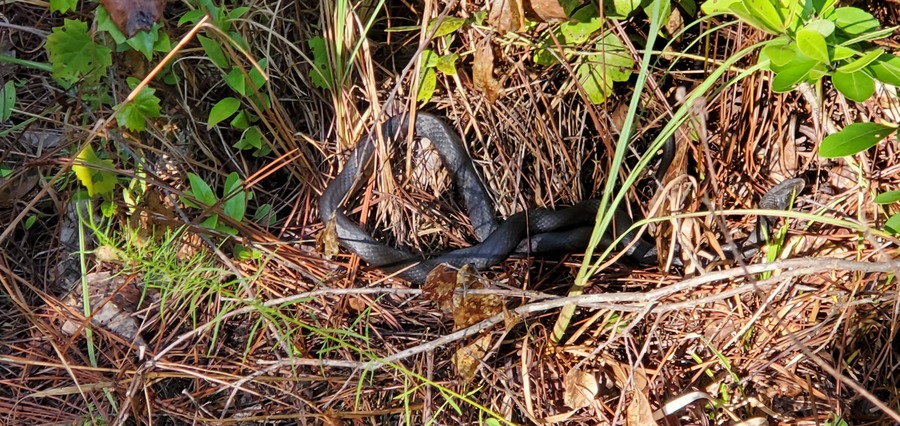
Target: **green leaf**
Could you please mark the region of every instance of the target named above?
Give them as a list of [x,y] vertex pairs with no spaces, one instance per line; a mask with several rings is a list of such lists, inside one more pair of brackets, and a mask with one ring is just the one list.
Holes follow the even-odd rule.
[[245,130],[250,127],[250,119],[246,110],[242,110],[237,112],[229,124],[236,129]]
[[870,98],[875,93],[875,82],[874,78],[867,74],[865,70],[860,70],[852,73],[836,72],[832,75],[832,82],[836,89],[847,98],[857,102],[862,102]]
[[86,145],[76,157],[78,161],[71,167],[76,176],[88,192],[88,196],[92,197],[97,194],[111,194],[115,188],[118,181],[117,176],[111,170],[115,169],[113,162],[108,159],[102,159],[98,157],[90,145]]
[[585,91],[591,103],[596,104],[603,103],[612,90],[612,82],[610,78],[603,73],[603,67],[595,63],[586,62],[579,65],[575,72],[579,82]]
[[243,96],[247,96],[246,83],[246,79],[244,74],[238,66],[232,66],[230,72],[226,75],[224,79],[227,85],[233,90],[239,94]]
[[320,36],[316,36],[309,40],[308,44],[313,54],[313,63],[310,69],[310,80],[315,86],[321,89],[326,89],[332,87],[334,83],[334,79],[332,71],[329,65],[327,50],[324,39]]
[[107,32],[112,38],[114,42],[118,45],[124,44],[126,42],[127,38],[115,24],[110,17],[105,7],[101,4],[95,9],[95,21],[97,26],[97,30]]
[[448,54],[440,57],[437,62],[435,66],[438,70],[447,75],[457,75],[456,63],[459,57],[457,54]]
[[626,19],[637,10],[641,5],[641,0],[607,0],[601,3],[604,5],[604,13],[605,17],[615,19]]
[[784,32],[785,28],[783,18],[780,14],[778,9],[772,0],[743,0],[742,3],[746,10],[762,23],[772,34],[780,34]]
[[159,23],[153,25],[150,31],[139,31],[132,37],[126,40],[126,44],[135,50],[144,54],[145,58],[149,61],[152,59],[152,55],[155,49],[156,44],[158,40],[159,30]]
[[824,19],[818,19],[813,21],[806,24],[805,29],[816,31],[824,37],[827,37],[834,33],[835,25],[832,21]]
[[805,55],[810,58],[826,64],[830,64],[830,60],[828,52],[828,48],[824,37],[817,31],[803,28],[796,34],[797,45],[800,51]]
[[221,69],[229,69],[230,63],[218,41],[209,38],[199,34],[195,37],[197,37],[207,56],[215,65]]
[[834,158],[852,155],[865,151],[875,145],[895,131],[897,127],[868,122],[870,123],[856,123],[846,126],[842,131],[828,136],[821,143],[819,152],[820,156],[827,158]]
[[240,106],[240,102],[238,99],[231,97],[226,97],[218,102],[213,107],[209,114],[207,125],[207,129],[210,129],[222,121],[229,118],[237,111]]
[[573,16],[571,21],[562,23],[559,27],[559,32],[562,36],[564,40],[559,41],[564,44],[579,45],[585,43],[596,32],[601,29],[604,21],[600,19],[598,9],[591,2],[577,11]]
[[65,87],[69,87],[80,79],[84,78],[86,82],[96,82],[106,74],[106,70],[112,63],[111,49],[95,43],[89,34],[87,24],[81,21],[65,19],[63,27],[55,27],[47,39],[45,47],[48,52],[53,71],[52,74],[55,80]]
[[258,207],[253,217],[254,222],[258,223],[262,226],[273,226],[277,224],[277,215],[273,212],[273,208],[271,204],[266,203]]
[[3,88],[0,88],[0,123],[4,123],[10,119],[16,100],[16,89],[15,84],[11,79],[4,84]]
[[841,61],[862,54],[854,49],[839,45],[833,45],[831,52],[831,58],[833,62]]
[[[155,96],[155,89],[144,87],[132,101],[121,106],[115,116],[118,124],[136,132],[144,131],[147,118],[156,118],[160,116],[160,99]],[[135,88],[139,82],[137,79],[129,77],[127,81],[130,87]]]
[[860,58],[841,66],[837,68],[838,71],[850,73],[858,71],[864,68],[870,64],[874,61],[884,53],[883,49],[879,48],[872,51],[866,54]]
[[184,201],[193,207],[201,208],[205,208],[216,204],[218,200],[215,194],[209,185],[201,178],[196,174],[189,172],[188,176],[190,184],[190,188],[185,192],[198,202],[202,204],[202,207],[190,201],[186,200]]
[[703,13],[707,15],[710,15],[718,13],[731,13],[731,6],[736,3],[740,3],[742,0],[708,0],[702,3],[700,8]]
[[900,190],[893,190],[895,191],[890,191],[877,195],[873,201],[877,204],[888,204],[900,201]]
[[885,223],[885,230],[894,235],[900,233],[900,212],[890,217]]
[[772,90],[779,93],[787,92],[793,89],[794,85],[806,81],[812,70],[819,62],[805,58],[800,59],[796,59],[778,71],[772,81]]
[[195,9],[184,13],[177,23],[177,26],[182,26],[187,23],[195,24],[199,22],[206,14],[205,10],[199,9]]
[[417,102],[428,103],[433,95],[436,88],[436,70],[432,67],[425,68],[421,78],[417,95]]
[[243,185],[239,176],[236,172],[232,172],[226,179],[224,190],[223,203],[223,210],[226,215],[236,221],[241,222],[244,218],[246,210],[247,198],[247,194],[243,189]]
[[[258,90],[266,83],[267,79],[265,75],[261,72],[254,65],[249,69],[248,74],[249,78],[254,88]],[[263,71],[267,70],[267,58],[263,58],[257,61],[259,66]]]
[[900,57],[889,54],[884,54],[867,67],[879,81],[896,86],[900,86]]
[[835,25],[848,35],[854,36],[866,33],[878,29],[880,25],[878,20],[869,13],[854,7],[841,7],[834,10],[833,15],[829,18],[834,21]]
[[434,51],[430,49],[424,49],[421,55],[421,62],[420,69],[432,68],[436,66],[439,59],[438,55]]
[[785,44],[769,43],[761,50],[760,61],[766,60],[766,59],[770,61],[770,70],[779,71],[792,62],[797,56],[796,44]]
[[31,229],[36,222],[38,216],[34,215],[29,215],[26,219],[24,223],[24,224],[25,229]]
[[820,16],[825,16],[829,15],[833,13],[836,0],[813,0],[812,5],[815,13]]
[[74,11],[77,6],[78,2],[77,0],[50,0],[49,4],[50,8],[50,12],[54,12],[65,13],[69,11]]
[[[450,34],[456,31],[466,23],[466,19],[455,17],[445,17],[435,32],[433,38],[442,37]],[[438,20],[433,18],[429,23],[427,30],[427,34],[430,34]]]

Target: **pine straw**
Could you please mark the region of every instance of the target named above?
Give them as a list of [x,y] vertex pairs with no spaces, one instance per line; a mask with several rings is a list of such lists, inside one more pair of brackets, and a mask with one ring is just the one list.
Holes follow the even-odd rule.
[[[504,330],[502,315],[455,334],[451,320],[416,290],[362,267],[353,255],[326,261],[314,248],[314,237],[322,232],[315,201],[353,142],[383,118],[384,86],[398,89],[388,110],[407,110],[413,78],[397,79],[419,43],[419,33],[383,33],[387,21],[380,18],[348,81],[355,82],[339,95],[312,88],[302,55],[321,17],[334,29],[333,11],[263,1],[252,12],[270,19],[269,28],[238,23],[256,53],[268,52],[274,108],[262,116],[278,159],[258,160],[229,148],[238,134],[206,131],[202,119],[215,101],[230,94],[209,61],[183,60],[175,66],[185,83],[160,93],[164,105],[177,105],[143,137],[119,139],[136,152],[170,152],[187,140],[186,157],[176,157],[180,175],[152,179],[160,193],[184,191],[185,172],[194,171],[219,188],[228,172],[240,170],[256,192],[255,203],[272,203],[280,219],[275,227],[234,224],[265,253],[260,262],[218,263],[228,256],[203,247],[198,255],[216,269],[198,302],[181,277],[172,276],[170,301],[152,306],[143,335],[149,346],[140,360],[131,345],[102,328],[93,327],[98,366],[90,366],[87,342],[61,334],[63,289],[56,287],[55,217],[75,186],[34,201],[45,215],[27,236],[18,227],[0,252],[4,333],[1,342],[0,409],[7,424],[110,422],[133,418],[160,424],[253,422],[337,424],[344,418],[365,424],[406,423],[473,424],[485,416],[473,407],[483,407],[517,424],[554,418],[570,424],[622,424],[641,394],[655,410],[693,391],[728,397],[729,401],[711,412],[702,400],[668,418],[669,424],[722,423],[764,415],[773,423],[818,424],[836,412],[852,424],[885,423],[890,417],[875,405],[897,406],[894,372],[897,294],[886,272],[898,270],[892,247],[851,229],[792,219],[785,258],[795,259],[771,279],[739,269],[681,277],[615,265],[594,276],[564,343],[555,347],[548,336],[581,259],[512,259],[488,271],[521,320]],[[535,206],[564,205],[599,195],[609,166],[621,104],[631,96],[627,85],[617,85],[614,98],[597,108],[584,104],[564,68],[526,69],[532,49],[521,43],[498,43],[496,64],[504,95],[492,105],[468,82],[469,59],[464,58],[460,77],[440,76],[437,97],[424,109],[441,114],[463,135],[502,216]],[[877,225],[873,194],[900,187],[896,139],[869,151],[860,166],[867,185],[859,185],[849,164],[818,159],[814,141],[798,139],[814,125],[799,94],[772,95],[763,79],[747,79],[709,99],[710,151],[692,144],[690,175],[707,177],[686,201],[689,211],[707,211],[702,196],[719,209],[751,208],[765,190],[799,170],[813,182],[800,197],[794,210]],[[423,188],[410,184],[412,163],[387,167],[353,205],[375,205],[366,227],[388,241],[424,254],[473,243],[464,214],[452,193],[433,181]],[[671,95],[677,84],[690,86],[698,74],[677,71],[665,78],[658,68],[660,90],[647,98],[632,152],[640,154],[675,105]],[[67,114],[52,115],[43,88],[53,85],[20,69],[15,76],[27,81],[18,98],[23,110],[47,117],[36,126],[54,129],[55,121],[70,125],[71,147],[83,136],[78,105]],[[461,383],[450,357],[474,333],[492,335],[492,349],[473,383]],[[600,379],[600,390],[590,406],[573,412],[564,405],[564,377],[576,368]],[[741,235],[753,228],[752,217],[700,217],[686,246],[707,247],[710,240],[724,241],[719,222]],[[745,29],[715,33],[710,51],[722,60],[761,36]],[[880,118],[879,108],[845,106],[831,97],[825,102],[837,123]],[[29,167],[56,173],[70,151],[56,150],[28,160]],[[473,51],[483,30],[463,28],[450,51]],[[51,29],[28,4],[16,3],[11,11],[39,30]],[[654,190],[644,179],[629,198],[635,208],[646,205]],[[415,24],[409,9],[390,9],[391,27]],[[182,219],[153,209],[157,231]],[[143,270],[91,260],[90,269]],[[1,215],[7,227],[15,227],[19,205]],[[22,168],[25,156],[9,153],[4,160]],[[681,61],[676,69],[697,69],[703,64]],[[126,170],[135,164],[121,155],[116,165]],[[461,412],[444,402],[452,395]],[[443,53],[445,41],[431,44]],[[349,15],[355,23],[368,17]]]

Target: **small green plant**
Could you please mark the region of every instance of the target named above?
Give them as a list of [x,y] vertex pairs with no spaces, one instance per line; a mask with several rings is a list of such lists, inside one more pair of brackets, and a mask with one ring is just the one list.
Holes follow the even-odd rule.
[[[190,188],[185,193],[187,197],[182,197],[182,202],[191,207],[205,210],[207,215],[203,220],[200,225],[206,228],[220,232],[226,235],[233,236],[238,234],[237,230],[221,221],[218,214],[208,212],[214,206],[221,205],[223,213],[229,218],[236,222],[240,222],[245,219],[248,203],[253,197],[253,192],[243,190],[243,182],[235,171],[227,176],[224,186],[222,199],[218,197],[210,185],[197,175],[193,173],[188,173]],[[260,253],[256,251],[237,244],[234,248],[235,257],[241,260],[260,258]]]
[[[874,202],[885,207],[890,204],[900,202],[900,190],[893,191],[889,191],[876,196]],[[900,234],[900,211],[889,216],[884,225],[884,230],[894,235]]]
[[[880,22],[869,13],[854,7],[836,7],[836,0],[719,0],[705,3],[701,8],[705,13],[731,13],[751,26],[778,37],[767,42],[759,56],[759,63],[774,73],[771,85],[773,91],[784,92],[792,90],[801,84],[819,84],[824,77],[829,76],[834,88],[849,99],[860,103],[874,95],[876,81],[900,87],[900,58],[874,46],[871,42],[890,36],[895,28],[880,28]],[[870,123],[855,123],[847,126],[840,132],[830,135],[821,142],[820,155],[830,158],[852,155],[870,148],[895,131],[896,127]]]
[[4,123],[10,119],[16,100],[16,87],[14,82],[11,80],[6,82],[0,90],[0,123]]
[[[595,33],[603,28],[605,22],[600,16],[599,9],[592,3],[582,6],[568,2],[564,7],[571,21],[561,24],[542,39],[540,48],[536,49],[533,58],[534,62],[543,66],[551,66],[558,63],[558,50],[555,39],[563,49],[564,61],[580,55],[584,56],[575,71],[578,82],[584,90],[589,100],[594,104],[603,103],[610,94],[614,83],[626,81],[631,77],[635,64],[626,50],[622,41],[613,32],[608,32],[592,45],[592,53],[587,54],[579,53],[585,49],[579,48],[593,38]],[[619,13],[613,16],[627,16],[635,10],[616,2]]]

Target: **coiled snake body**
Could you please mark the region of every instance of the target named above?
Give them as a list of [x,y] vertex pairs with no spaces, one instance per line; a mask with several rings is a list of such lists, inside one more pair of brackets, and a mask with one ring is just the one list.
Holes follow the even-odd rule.
[[[375,135],[371,134],[359,143],[348,159],[344,168],[323,192],[319,205],[321,219],[325,222],[333,221],[339,242],[373,267],[392,273],[399,271],[398,276],[412,283],[423,284],[428,273],[438,265],[445,263],[458,267],[472,263],[477,269],[484,269],[505,259],[512,253],[568,253],[584,249],[588,243],[600,204],[599,200],[586,200],[568,208],[556,210],[537,208],[515,214],[501,222],[497,221],[490,197],[475,170],[471,160],[458,134],[437,116],[421,112],[416,114],[415,129],[416,136],[429,139],[435,147],[462,197],[479,244],[449,252],[435,258],[425,259],[379,242],[348,218],[341,205],[353,188],[370,170],[370,162],[375,146]],[[625,254],[632,261],[647,265],[657,263],[657,250],[654,244],[644,240],[627,237],[619,245],[623,247],[629,246]],[[779,185],[787,188],[787,197],[784,189],[770,196],[778,187],[766,194],[761,202],[761,208],[784,209],[798,184],[786,181]],[[383,134],[389,138],[402,138],[409,126],[407,114],[392,117],[382,126]],[[625,211],[616,210],[614,233],[619,236],[632,226],[632,221]],[[769,206],[762,205],[767,196],[777,203]],[[601,244],[610,245],[613,239],[605,235]],[[802,180],[791,179],[798,182],[802,189]],[[748,240],[759,233],[755,231]]]

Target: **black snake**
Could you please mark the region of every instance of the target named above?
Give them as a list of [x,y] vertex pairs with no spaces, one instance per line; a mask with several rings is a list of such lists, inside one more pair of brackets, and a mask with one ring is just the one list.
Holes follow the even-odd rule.
[[[396,275],[412,283],[419,284],[424,282],[429,272],[444,262],[458,268],[471,263],[478,269],[484,269],[505,259],[513,253],[539,254],[556,253],[569,253],[582,250],[587,246],[600,204],[600,200],[586,200],[568,208],[556,210],[537,208],[515,214],[498,223],[491,200],[459,136],[441,119],[431,114],[419,112],[416,116],[415,135],[431,141],[461,194],[479,244],[449,252],[434,258],[426,259],[386,245],[376,240],[347,217],[341,205],[357,183],[371,171],[371,159],[376,144],[374,132],[357,144],[341,172],[325,189],[319,203],[320,217],[326,223],[332,220],[340,244],[352,251],[371,266]],[[793,193],[803,188],[803,179],[785,180],[768,192],[759,202],[762,209],[785,210]],[[626,236],[620,243],[621,248],[627,247],[625,256],[636,263],[647,265],[657,264],[657,250],[654,243]],[[391,117],[382,127],[383,135],[393,141],[402,138],[409,126],[407,114]],[[634,222],[623,209],[617,209],[613,229],[614,235],[622,235]],[[768,223],[760,221],[754,231],[740,246],[755,244],[761,241],[762,227]],[[606,246],[612,244],[613,238],[606,234],[600,244]],[[672,158],[664,158],[659,171],[664,172]]]

